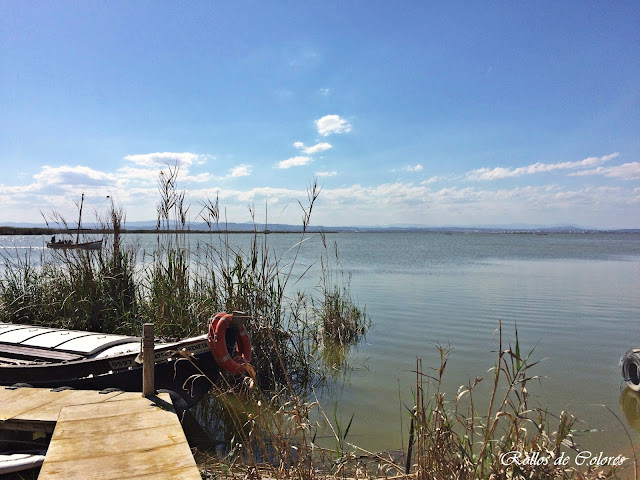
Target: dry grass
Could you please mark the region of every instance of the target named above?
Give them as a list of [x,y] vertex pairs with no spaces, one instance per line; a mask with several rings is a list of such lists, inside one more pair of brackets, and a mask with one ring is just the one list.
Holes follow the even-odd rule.
[[[563,463],[562,458],[575,458],[580,450],[572,438],[573,417],[565,412],[555,415],[530,405],[528,384],[537,379],[531,372],[537,364],[521,354],[517,332],[514,346],[504,347],[500,326],[497,358],[489,379],[474,379],[469,385],[461,387],[455,399],[448,401],[442,386],[450,350],[439,347],[441,364],[425,373],[420,360],[416,360],[415,407],[409,412],[410,440],[407,455],[382,454],[366,451],[347,441],[351,422],[341,426],[335,413],[332,422],[316,399],[309,401],[286,386],[277,392],[267,393],[260,390],[250,377],[240,388],[230,386],[216,391],[216,398],[232,419],[234,430],[230,448],[217,456],[200,456],[203,478],[264,478],[297,479],[341,478],[357,479],[374,478],[397,479],[596,479],[619,478],[620,469],[613,467],[579,467],[572,463]],[[332,431],[335,446],[330,448],[315,441],[319,431]],[[476,386],[483,382],[492,383],[488,398],[477,398]],[[486,405],[484,414],[475,410],[478,404]],[[322,418],[321,423],[310,418]]]

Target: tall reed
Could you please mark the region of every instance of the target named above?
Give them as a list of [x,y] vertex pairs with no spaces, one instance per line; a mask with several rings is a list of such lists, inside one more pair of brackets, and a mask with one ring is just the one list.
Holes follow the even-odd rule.
[[[531,372],[536,365],[529,354],[523,356],[517,332],[514,345],[505,347],[499,324],[497,360],[487,379],[491,388],[480,396],[476,387],[486,379],[477,378],[460,388],[455,399],[449,400],[443,386],[450,350],[439,346],[440,365],[424,370],[421,359],[416,359],[415,380],[415,406],[409,411],[410,439],[406,457],[366,451],[347,439],[352,420],[342,425],[335,411],[332,421],[315,398],[310,401],[287,386],[274,393],[263,392],[250,379],[240,387],[219,387],[216,395],[235,427],[229,444],[232,448],[222,451],[218,457],[205,456],[202,462],[204,478],[246,478],[312,479],[327,478],[358,479],[370,478],[434,480],[515,479],[589,479],[636,478],[634,474],[617,466],[578,465],[574,462],[562,462],[566,458],[576,458],[580,451],[572,436],[575,418],[566,412],[556,415],[532,405],[529,397],[528,384],[539,378]],[[334,447],[318,437],[330,431]],[[626,466],[635,469],[631,459],[626,459]]]
[[[501,323],[498,328],[498,346],[496,363],[486,381],[490,383],[489,398],[476,398],[477,385],[486,380],[478,378],[460,388],[454,402],[448,401],[442,387],[443,379],[450,350],[439,346],[440,366],[432,374],[424,373],[421,360],[416,361],[416,404],[411,413],[411,429],[414,439],[409,446],[414,456],[406,464],[406,473],[413,473],[419,479],[499,479],[503,478],[526,479],[617,478],[621,464],[610,466],[581,466],[573,460],[580,451],[572,436],[575,418],[565,411],[556,415],[529,403],[529,383],[540,378],[531,372],[536,363],[531,358],[532,351],[523,356],[516,328],[514,346],[504,347]],[[486,414],[481,414],[479,405],[486,405]]]
[[[129,242],[123,242],[124,212],[111,201],[107,217],[99,221],[103,230],[114,233],[105,236],[103,249],[97,252],[78,250],[53,251],[50,261],[43,255],[38,262],[27,254],[17,259],[6,256],[4,274],[0,281],[0,321],[43,325],[82,330],[138,335],[143,323],[153,322],[159,335],[170,337],[185,337],[205,332],[210,318],[218,311],[243,311],[252,340],[253,359],[258,381],[263,388],[276,389],[287,381],[293,382],[296,388],[304,389],[322,382],[322,367],[316,363],[316,353],[321,346],[319,330],[329,331],[332,324],[341,324],[343,314],[328,316],[324,313],[352,304],[347,287],[314,292],[327,298],[313,299],[308,292],[294,292],[290,283],[299,253],[308,236],[307,231],[320,190],[316,182],[309,185],[307,203],[298,202],[302,212],[300,238],[287,253],[293,258],[285,264],[270,248],[267,237],[254,221],[254,231],[247,252],[233,245],[222,223],[218,200],[203,202],[198,216],[209,225],[209,236],[189,236],[191,207],[186,200],[186,192],[178,188],[179,168],[168,166],[161,173],[158,180],[157,231],[155,248],[148,252]],[[52,213],[52,221],[68,226],[60,214]],[[350,337],[342,324],[339,328],[341,337]],[[329,308],[315,309],[310,305],[324,305]],[[360,313],[357,308],[349,307],[351,312]]]
[[23,323],[113,333],[130,333],[137,330],[138,302],[135,285],[135,254],[121,245],[121,229],[124,213],[112,204],[107,221],[113,234],[105,239],[105,249],[98,252],[79,250],[55,250],[49,260],[42,253],[38,259],[31,250],[17,256],[3,255],[5,273],[0,281],[0,319],[6,322]]

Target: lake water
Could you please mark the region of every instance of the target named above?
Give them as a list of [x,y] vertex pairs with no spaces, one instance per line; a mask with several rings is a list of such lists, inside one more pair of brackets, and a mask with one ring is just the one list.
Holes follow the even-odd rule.
[[[422,358],[423,368],[440,366],[437,344],[452,348],[443,383],[448,399],[454,402],[458,387],[478,377],[489,377],[487,370],[494,365],[498,341],[496,330],[501,320],[505,344],[514,343],[516,324],[523,352],[535,349],[531,358],[542,361],[530,372],[545,377],[529,385],[532,406],[539,405],[557,413],[565,409],[582,420],[576,427],[589,432],[576,436],[582,447],[615,455],[630,448],[617,414],[638,444],[640,432],[630,427],[640,424],[639,418],[627,418],[621,407],[621,398],[637,411],[636,397],[623,392],[617,360],[629,347],[640,346],[640,235],[623,233],[576,234],[343,233],[326,235],[327,244],[338,246],[339,264],[333,264],[351,276],[351,295],[372,319],[372,327],[364,342],[350,352],[350,363],[355,367],[342,386],[321,397],[330,419],[335,401],[344,424],[354,415],[348,440],[370,450],[399,449],[408,435],[406,407],[412,407],[416,357]],[[313,235],[302,247],[295,272],[313,266],[296,288],[314,288],[319,281],[319,256],[323,250],[320,235]],[[15,252],[28,248],[43,249],[45,237],[0,237],[0,244]],[[263,238],[280,255],[300,239],[296,234],[274,234]],[[229,241],[247,250],[250,235],[229,235]],[[148,234],[136,237],[140,244],[152,249],[156,238]],[[192,245],[207,241],[208,236],[193,234]],[[292,259],[291,251],[283,258]]]

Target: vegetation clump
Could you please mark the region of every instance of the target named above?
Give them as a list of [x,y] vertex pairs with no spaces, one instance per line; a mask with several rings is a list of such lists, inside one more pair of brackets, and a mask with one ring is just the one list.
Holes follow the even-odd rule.
[[[348,289],[315,292],[328,298],[309,298],[309,292],[292,292],[288,286],[299,250],[305,241],[313,207],[320,191],[315,183],[309,188],[307,205],[303,207],[301,240],[291,248],[294,259],[285,265],[270,248],[266,238],[256,226],[247,252],[233,245],[226,234],[219,233],[220,211],[218,200],[204,202],[198,216],[208,224],[212,234],[207,239],[194,245],[189,233],[189,218],[191,206],[186,204],[185,193],[177,188],[178,168],[167,167],[157,180],[160,199],[157,209],[157,228],[166,233],[156,233],[156,244],[151,248],[124,241],[123,228],[125,213],[112,202],[106,219],[99,219],[104,229],[114,233],[105,237],[103,250],[97,251],[71,250],[52,251],[51,257],[32,258],[31,251],[22,256],[4,255],[3,275],[0,279],[0,321],[120,334],[139,335],[142,323],[153,322],[158,335],[171,338],[192,336],[206,331],[211,317],[221,311],[243,311],[252,338],[253,362],[260,387],[275,390],[289,379],[301,392],[323,381],[323,366],[317,362],[322,329],[338,328],[340,337],[352,342],[365,332],[361,325],[353,325],[358,335],[348,333],[342,321],[343,316],[315,318],[320,312],[306,307],[319,304],[346,309],[345,305],[353,305]],[[66,228],[68,223],[55,212],[52,219]],[[355,307],[350,307],[349,318],[363,314]]]
[[[276,392],[264,392],[250,379],[240,387],[216,388],[216,397],[234,426],[233,434],[225,443],[231,447],[214,456],[199,451],[203,478],[358,479],[378,478],[415,480],[536,479],[581,479],[585,480],[627,478],[630,469],[637,471],[636,458],[606,465],[594,465],[564,460],[580,458],[580,450],[573,440],[574,417],[565,412],[555,415],[531,405],[528,388],[530,383],[539,378],[530,371],[537,365],[531,359],[531,352],[523,357],[517,333],[514,346],[504,347],[500,325],[496,362],[487,379],[476,378],[471,384],[461,387],[454,401],[448,400],[443,385],[450,350],[439,346],[440,365],[424,372],[421,359],[416,359],[414,407],[409,409],[406,418],[410,426],[407,452],[370,452],[351,443],[348,438],[353,418],[345,425],[341,424],[335,411],[332,422],[316,398],[310,401],[286,385]],[[489,390],[478,392],[476,387],[483,382],[490,382]]]

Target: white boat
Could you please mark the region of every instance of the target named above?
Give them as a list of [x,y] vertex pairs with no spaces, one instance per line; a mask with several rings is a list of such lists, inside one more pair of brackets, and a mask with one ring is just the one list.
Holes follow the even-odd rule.
[[92,241],[88,242],[80,243],[74,243],[70,241],[64,241],[60,240],[58,241],[47,242],[47,248],[64,250],[71,249],[96,250],[100,250],[102,247],[103,240]]
[[[65,387],[86,390],[100,390],[115,388],[126,391],[142,392],[141,338],[137,337],[44,327],[0,322],[0,385],[28,384],[29,386],[54,388]],[[240,315],[225,314],[229,319],[229,327],[223,335],[207,334],[166,342],[156,341],[154,348],[155,372],[155,389],[173,391],[184,399],[185,407],[189,408],[211,389],[212,383],[219,381],[221,369],[226,369],[224,361],[216,357],[216,347],[220,350],[222,345],[235,357],[234,349],[237,342],[247,342],[246,331],[241,324]]]
[[45,457],[43,454],[32,454],[17,453],[13,454],[0,454],[0,476],[7,474],[33,469],[39,467],[43,464]]
[[79,238],[81,226],[81,220],[84,197],[84,192],[81,197],[81,201],[79,209],[79,218],[75,243],[70,240],[56,240],[54,235],[51,240],[52,241],[46,243],[47,248],[63,250],[75,249],[90,250],[100,250],[102,247],[103,240],[99,240],[80,243]]

